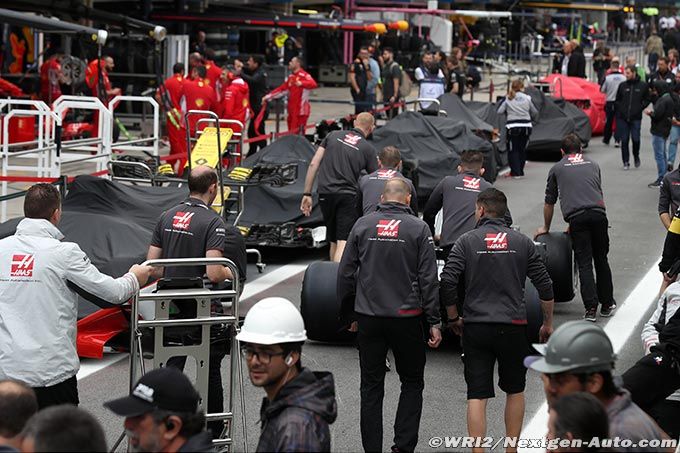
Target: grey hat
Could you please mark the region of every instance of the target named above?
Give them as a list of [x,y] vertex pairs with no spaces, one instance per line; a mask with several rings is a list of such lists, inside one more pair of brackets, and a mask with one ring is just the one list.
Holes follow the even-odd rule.
[[524,362],[525,366],[539,372],[550,374],[554,373],[573,372],[585,373],[600,371],[609,371],[613,369],[616,358],[611,341],[601,327],[586,321],[569,321],[559,327],[555,331],[546,344],[534,344],[533,346],[542,355],[527,357]]

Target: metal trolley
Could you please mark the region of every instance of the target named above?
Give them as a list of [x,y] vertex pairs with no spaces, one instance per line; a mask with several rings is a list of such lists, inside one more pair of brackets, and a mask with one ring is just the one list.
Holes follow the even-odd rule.
[[[130,361],[130,392],[138,380],[145,372],[144,351],[142,347],[142,330],[153,329],[153,348],[152,369],[164,367],[170,357],[181,356],[193,357],[196,362],[196,379],[195,386],[201,396],[200,407],[206,408],[210,389],[208,383],[208,368],[211,344],[210,333],[212,325],[223,325],[225,329],[232,329],[230,360],[230,380],[225,413],[206,413],[207,422],[222,420],[226,423],[219,438],[213,440],[213,444],[221,450],[233,451],[233,440],[235,416],[234,409],[234,399],[237,392],[239,396],[243,437],[243,451],[247,451],[246,422],[242,367],[238,343],[235,337],[239,330],[239,299],[240,287],[237,267],[232,261],[225,258],[190,258],[186,259],[160,259],[146,261],[143,265],[158,267],[172,267],[221,264],[230,269],[233,275],[232,288],[213,290],[206,288],[176,289],[156,289],[156,284],[144,288],[136,295],[132,304],[130,326],[131,338]],[[193,345],[164,345],[165,329],[171,327],[200,327],[200,343]],[[170,319],[170,307],[174,300],[182,300],[183,304],[196,303],[196,318]],[[211,312],[211,303],[218,298],[224,314],[213,316]],[[152,308],[153,315],[146,314],[149,319],[140,320],[140,309],[146,313]]]

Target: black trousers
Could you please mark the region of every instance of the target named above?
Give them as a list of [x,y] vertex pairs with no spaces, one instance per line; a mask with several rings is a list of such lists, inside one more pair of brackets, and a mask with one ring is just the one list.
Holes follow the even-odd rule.
[[653,346],[651,352],[642,358],[623,374],[624,387],[630,391],[632,399],[641,409],[648,413],[657,405],[680,388],[680,370],[675,357]]
[[572,241],[572,246],[579,272],[580,292],[586,309],[596,309],[599,303],[606,308],[614,302],[612,276],[607,256],[609,251],[608,220],[605,213],[595,210],[587,210],[569,220],[569,228]]
[[606,120],[604,131],[603,141],[608,144],[610,142],[613,132],[613,128],[615,116],[616,116],[615,103],[614,101],[608,101],[605,106]]
[[79,400],[76,375],[56,385],[46,387],[33,387],[37,399],[39,410],[52,406],[67,404],[78,406],[79,404]]
[[[251,138],[261,135],[265,135],[265,122],[268,116],[268,111],[266,112],[258,130],[255,129],[255,119],[261,110],[262,106],[260,104],[259,108],[253,108],[254,115],[252,120],[250,121],[248,129],[248,137]],[[249,150],[249,155],[255,154],[259,149],[267,146],[267,140],[255,141],[257,142],[250,143]]]
[[524,168],[526,161],[526,150],[531,132],[531,127],[515,127],[507,129],[507,145],[509,166],[510,166],[512,176],[524,176]]
[[361,404],[360,421],[363,449],[368,452],[383,452],[383,411],[385,364],[388,349],[392,350],[395,360],[395,366],[401,382],[401,390],[394,425],[394,444],[400,451],[413,452],[417,444],[423,400],[425,356],[425,344],[421,317],[401,318],[384,318],[358,315],[358,340],[360,356],[361,378]]

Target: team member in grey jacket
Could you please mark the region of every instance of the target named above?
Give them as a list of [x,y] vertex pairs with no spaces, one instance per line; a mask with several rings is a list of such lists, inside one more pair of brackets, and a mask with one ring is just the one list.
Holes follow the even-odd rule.
[[24,205],[25,218],[18,224],[16,234],[0,241],[0,262],[5,263],[0,269],[0,380],[11,379],[23,382],[34,389],[40,409],[53,405],[79,403],[76,377],[80,365],[76,348],[76,329],[78,301],[77,291],[88,293],[113,304],[122,304],[132,297],[149,277],[151,267],[133,265],[128,273],[117,279],[100,273],[77,244],[61,241],[65,236],[56,228],[61,218],[61,205],[59,191],[51,184],[38,184],[31,187],[26,194]]
[[[610,317],[616,306],[613,296],[612,276],[607,257],[609,249],[608,222],[602,191],[600,169],[598,165],[583,156],[580,139],[574,134],[569,134],[563,138],[561,149],[563,158],[550,169],[545,193],[544,216],[544,226],[536,231],[536,236],[549,232],[554,212],[554,208],[559,196],[560,206],[564,219],[568,224],[575,258],[579,269],[580,291],[586,310],[584,319],[593,322],[597,321],[597,307],[600,303],[600,316]],[[593,262],[597,276],[597,283],[593,272]]]
[[498,109],[498,115],[506,114],[506,128],[509,164],[511,169],[511,177],[520,178],[524,176],[524,168],[526,160],[526,150],[531,133],[532,127],[532,119],[538,115],[538,112],[532,101],[531,97],[527,95],[523,92],[524,84],[521,79],[516,79],[512,83],[506,98],[501,104]]
[[[612,59],[610,72],[606,76],[600,90],[602,92],[606,94],[606,104],[605,106],[606,120],[603,139],[603,143],[608,145],[612,136],[613,125],[616,112],[615,103],[619,85],[625,81],[625,77],[620,71],[620,62],[618,58]],[[619,141],[618,140],[615,136],[615,141]]]
[[[467,387],[469,436],[485,437],[487,399],[494,397],[494,383],[493,374],[496,360],[499,364],[500,387],[506,394],[506,436],[519,436],[524,416],[524,394],[526,375],[523,360],[530,353],[526,329],[527,320],[524,288],[527,276],[531,279],[539,294],[543,311],[543,324],[540,330],[540,340],[546,342],[552,331],[553,292],[551,280],[535,245],[528,237],[505,226],[503,216],[507,209],[507,199],[501,191],[491,188],[479,194],[475,216],[479,221],[477,228],[463,235],[456,241],[441,275],[441,298],[447,309],[450,322],[454,331],[463,336],[464,372]],[[466,292],[461,319],[457,309],[458,285],[464,273]]]
[[416,191],[411,180],[403,176],[401,172],[402,163],[400,151],[395,146],[387,146],[382,149],[378,155],[378,159],[379,169],[370,174],[364,175],[359,179],[359,186],[357,203],[358,209],[362,216],[374,212],[380,201],[381,197],[386,181],[394,178],[398,178],[405,181],[409,184],[411,191],[411,200],[410,205],[411,209],[416,216],[418,215],[418,204]]
[[660,220],[667,230],[670,226],[673,214],[677,211],[680,206],[680,169],[675,169],[664,176],[660,186],[658,209]]
[[408,206],[410,187],[401,179],[391,179],[385,185],[381,203],[376,211],[359,219],[350,234],[338,272],[337,294],[342,303],[341,317],[353,321],[350,330],[358,330],[361,376],[361,430],[363,447],[367,451],[384,451],[382,411],[384,391],[385,363],[388,348],[392,349],[401,383],[401,393],[396,416],[393,451],[415,451],[423,402],[425,350],[421,321],[424,316],[430,327],[429,347],[437,348],[441,340],[436,259],[432,238],[425,223],[413,215]]

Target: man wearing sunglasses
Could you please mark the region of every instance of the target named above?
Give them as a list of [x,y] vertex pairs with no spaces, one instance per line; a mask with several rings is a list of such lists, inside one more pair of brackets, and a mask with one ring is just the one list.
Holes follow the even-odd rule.
[[306,337],[303,319],[296,307],[286,299],[274,297],[261,300],[249,310],[240,333],[236,337],[241,344],[241,352],[247,363],[250,380],[254,386],[264,388],[266,394],[260,412],[262,430],[256,451],[310,451],[327,452],[331,449],[329,425],[336,420],[337,408],[333,376],[327,372],[313,372],[301,366],[301,349]]
[[[619,438],[632,441],[633,445],[637,445],[640,440],[667,439],[668,437],[649,416],[632,401],[630,393],[616,384],[613,377],[613,371],[616,358],[611,342],[602,328],[586,321],[570,321],[557,328],[546,344],[534,344],[533,347],[542,355],[538,356],[530,356],[525,359],[525,366],[541,373],[547,402],[550,407],[562,396],[578,392],[587,392],[592,394],[605,406],[609,419],[609,439]],[[662,448],[625,447],[621,445],[615,451],[667,451]]]

